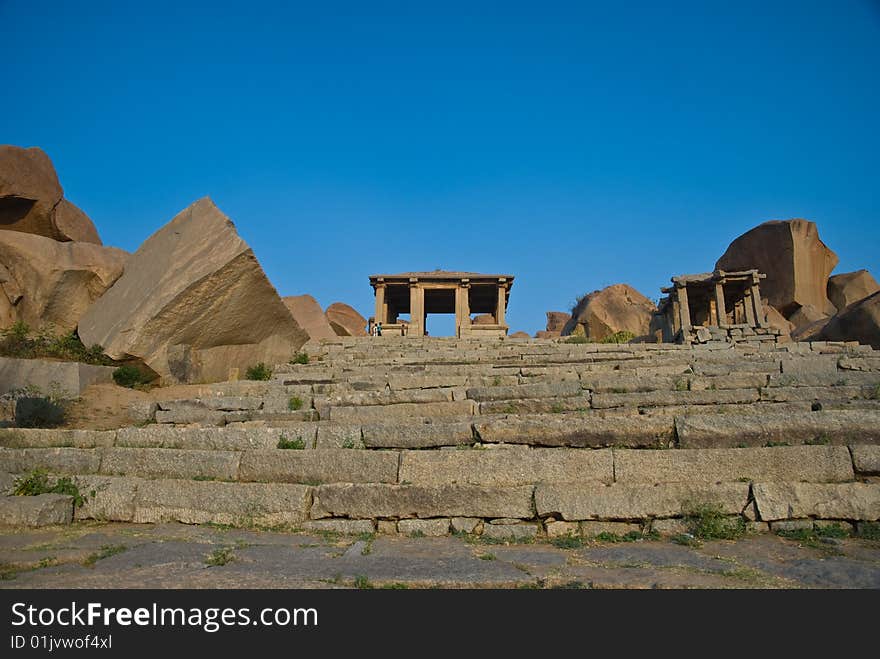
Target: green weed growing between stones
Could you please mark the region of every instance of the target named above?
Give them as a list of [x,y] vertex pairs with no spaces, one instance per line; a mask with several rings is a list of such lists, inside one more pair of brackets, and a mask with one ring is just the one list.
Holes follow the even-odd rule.
[[269,380],[272,376],[272,369],[262,362],[259,363],[246,369],[245,379],[249,380],[262,381]]
[[37,468],[17,479],[14,484],[13,495],[18,496],[35,496],[43,494],[59,494],[71,496],[75,507],[82,507],[87,498],[82,494],[74,481],[68,477],[61,477],[51,484],[46,470]]
[[690,533],[696,538],[705,540],[712,539],[722,539],[731,540],[741,538],[746,532],[745,520],[741,517],[731,519],[724,515],[720,505],[712,503],[699,503],[691,506],[684,513],[685,522]]

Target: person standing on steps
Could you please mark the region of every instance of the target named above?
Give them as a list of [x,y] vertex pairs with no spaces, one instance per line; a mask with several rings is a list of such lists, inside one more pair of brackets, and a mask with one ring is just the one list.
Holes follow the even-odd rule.
[[382,326],[381,322],[377,322],[379,323],[376,323],[376,336],[381,336],[382,334]]

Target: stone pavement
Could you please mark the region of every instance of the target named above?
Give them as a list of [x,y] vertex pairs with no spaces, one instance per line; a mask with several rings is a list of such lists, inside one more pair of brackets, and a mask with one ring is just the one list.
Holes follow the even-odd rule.
[[0,530],[0,588],[449,588],[880,588],[880,541],[851,538],[817,538],[794,540],[767,534],[750,535],[737,541],[707,541],[695,546],[684,546],[668,540],[641,540],[633,542],[590,542],[505,544],[493,544],[473,536],[415,537],[374,535],[349,536],[235,529],[207,525],[106,523],[90,521],[37,529],[7,528]]

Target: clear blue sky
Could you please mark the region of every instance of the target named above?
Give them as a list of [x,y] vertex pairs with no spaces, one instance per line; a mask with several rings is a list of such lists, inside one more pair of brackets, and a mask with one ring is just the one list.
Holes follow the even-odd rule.
[[880,275],[880,8],[877,0],[770,2],[372,2],[206,3],[44,2],[0,0],[0,61],[4,80],[0,116],[0,142],[44,148],[54,161],[67,195],[94,219],[105,243],[131,250],[193,200],[208,194],[232,218],[282,295],[310,293],[324,306],[342,299],[369,316],[373,300],[367,277],[374,271],[461,269],[516,274],[508,316],[513,330],[543,329],[545,310],[566,309],[579,294],[624,281],[655,299],[672,274],[708,271],[733,238],[766,219],[804,217],[817,221],[823,240],[840,255],[839,273],[865,267]]

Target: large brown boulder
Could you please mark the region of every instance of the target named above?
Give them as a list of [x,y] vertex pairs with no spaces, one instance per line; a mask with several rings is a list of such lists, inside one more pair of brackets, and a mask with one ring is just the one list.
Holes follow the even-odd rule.
[[876,349],[880,349],[880,292],[877,292],[855,303],[851,304],[825,324],[819,335],[819,339],[831,341],[856,341],[860,343],[870,345]]
[[323,339],[335,339],[337,336],[317,301],[310,295],[305,294],[297,296],[289,296],[281,298],[299,326],[308,334],[310,339],[317,341]]
[[496,321],[494,315],[490,314],[477,314],[472,318],[471,323],[473,325],[495,325]]
[[761,292],[775,308],[788,318],[801,306],[811,305],[821,313],[832,314],[837,311],[827,296],[826,289],[829,276],[839,259],[820,239],[815,223],[802,219],[768,221],[756,227],[734,240],[716,264],[716,270],[736,271],[755,268],[768,276],[761,284]]
[[563,330],[562,335],[582,335],[593,341],[600,341],[618,332],[629,332],[639,338],[648,335],[651,322],[656,307],[652,301],[627,284],[615,284],[604,289],[590,293],[579,300]]
[[813,306],[808,304],[800,307],[793,313],[788,318],[797,330],[807,326],[815,326],[816,323],[825,322],[830,318],[830,315],[819,311]]
[[766,300],[765,299],[763,305],[767,320],[771,328],[776,329],[787,335],[791,334],[795,330],[795,325],[784,317],[781,313]]
[[545,330],[538,331],[535,335],[535,338],[547,339],[560,337],[565,326],[572,316],[568,313],[555,311],[548,311],[546,314],[547,321]]
[[827,293],[830,300],[839,311],[843,311],[846,307],[867,297],[880,290],[880,286],[867,270],[863,269],[854,272],[835,275],[829,278],[827,289]]
[[8,327],[20,320],[34,329],[43,329],[56,334],[73,330],[88,307],[106,291],[122,274],[128,254],[122,250],[89,243],[73,242],[61,242],[39,235],[14,231],[0,230],[0,328]]
[[366,336],[366,319],[362,316],[353,308],[345,303],[335,302],[328,307],[325,312],[326,317],[337,336]]
[[77,207],[63,198],[63,191],[52,163],[47,154],[37,147],[25,148],[9,145],[0,145],[0,228],[43,236],[62,241],[75,241],[101,244],[97,231],[89,218]]
[[227,379],[261,361],[270,365],[288,360],[308,339],[307,333],[300,328],[265,275],[249,246],[238,236],[234,224],[206,197],[192,204],[146,240],[129,259],[122,277],[89,309],[79,323],[79,335],[87,345],[101,344],[109,356],[118,359],[137,357],[167,382],[209,382]]

